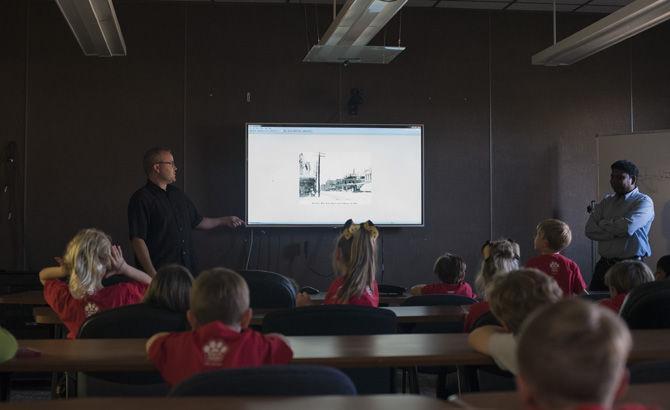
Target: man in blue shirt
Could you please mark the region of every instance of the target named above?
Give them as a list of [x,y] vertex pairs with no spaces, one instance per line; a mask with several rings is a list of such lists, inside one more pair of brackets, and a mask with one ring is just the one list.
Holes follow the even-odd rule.
[[652,199],[638,190],[637,183],[639,171],[635,164],[626,160],[618,160],[611,165],[611,175],[610,184],[614,192],[606,194],[604,199],[596,205],[586,224],[585,233],[587,237],[599,243],[598,250],[601,257],[595,267],[589,290],[594,291],[600,291],[607,290],[604,280],[605,273],[611,266],[620,261],[630,259],[642,260],[652,254],[648,235],[654,216],[654,207]]

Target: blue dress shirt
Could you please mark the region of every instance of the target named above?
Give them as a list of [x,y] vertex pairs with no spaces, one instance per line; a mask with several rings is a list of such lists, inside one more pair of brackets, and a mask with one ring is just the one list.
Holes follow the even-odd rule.
[[588,238],[599,242],[598,252],[602,257],[623,259],[637,256],[644,257],[651,255],[651,248],[649,242],[649,231],[654,218],[654,208],[652,199],[636,188],[625,195],[606,194],[604,199],[596,205],[586,224],[585,233]]

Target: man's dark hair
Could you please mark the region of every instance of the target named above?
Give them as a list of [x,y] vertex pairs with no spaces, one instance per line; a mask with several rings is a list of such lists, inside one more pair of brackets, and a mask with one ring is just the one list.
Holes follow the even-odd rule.
[[638,178],[639,172],[638,168],[633,162],[626,160],[617,160],[611,165],[611,169],[615,169],[624,172],[634,179],[636,183]]
[[148,176],[154,164],[160,159],[160,153],[165,152],[171,153],[171,149],[166,147],[157,146],[150,149],[145,152],[143,159],[143,167],[146,175]]

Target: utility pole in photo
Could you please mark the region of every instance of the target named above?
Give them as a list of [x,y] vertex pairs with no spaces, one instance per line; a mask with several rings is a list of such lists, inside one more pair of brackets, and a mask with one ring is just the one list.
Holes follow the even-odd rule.
[[326,156],[324,153],[320,152],[318,153],[317,166],[317,197],[320,197],[321,183],[321,168],[320,164],[321,162],[321,158]]

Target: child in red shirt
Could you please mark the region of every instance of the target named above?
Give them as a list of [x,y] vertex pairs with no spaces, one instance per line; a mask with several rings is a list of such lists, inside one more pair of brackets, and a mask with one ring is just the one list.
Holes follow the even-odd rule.
[[627,260],[616,263],[608,270],[605,276],[605,283],[609,288],[611,298],[600,300],[599,303],[613,310],[614,312],[619,313],[627,295],[633,288],[644,283],[653,282],[655,277],[647,265],[640,261],[634,260]]
[[172,333],[159,333],[151,337],[145,346],[149,357],[169,385],[174,385],[198,373],[225,368],[254,367],[270,364],[286,364],[291,361],[293,353],[283,336],[276,334],[265,335],[248,328],[253,313],[249,306],[249,292],[247,284],[238,273],[223,268],[216,268],[202,272],[194,281],[191,293],[191,306],[187,313],[187,318],[193,330],[188,332]]
[[526,263],[526,267],[537,269],[554,278],[563,291],[564,296],[578,295],[585,293],[586,286],[579,267],[574,261],[560,254],[571,242],[571,231],[569,227],[565,222],[555,219],[547,219],[537,225],[534,241],[534,249],[540,253],[539,256],[532,258]]
[[[371,221],[355,225],[350,218],[345,224],[339,236],[333,257],[333,269],[339,275],[331,284],[325,297],[324,304],[348,304],[378,307],[379,303],[379,295],[377,283],[375,279],[376,269],[376,240],[379,234],[378,230]],[[311,301],[309,294],[302,292],[297,296],[296,306],[310,305]]]
[[433,268],[433,272],[441,281],[440,283],[424,284],[415,285],[410,290],[410,294],[415,295],[447,294],[465,296],[473,299],[477,297],[468,283],[464,281],[466,268],[466,264],[461,257],[450,253],[445,253],[436,260]]
[[[475,284],[480,295],[486,298],[487,288],[493,283],[495,278],[499,277],[519,268],[519,247],[514,241],[507,239],[502,239],[485,243],[482,249],[482,256],[484,259],[481,269],[476,278]],[[471,331],[474,325],[479,318],[491,310],[488,301],[481,301],[470,306],[464,322],[464,331],[467,332]]]
[[567,298],[543,308],[525,322],[518,340],[518,357],[519,373],[516,379],[518,392],[523,408],[528,410],[591,409],[605,410],[620,409],[660,409],[652,397],[646,404],[615,404],[616,400],[622,397],[628,384],[628,374],[626,362],[632,346],[631,334],[623,320],[611,311],[579,298]]
[[[104,310],[141,302],[143,295],[152,279],[147,274],[128,265],[125,261],[120,247],[116,245],[112,246],[109,236],[97,229],[86,229],[79,232],[68,244],[60,266],[44,268],[39,274],[40,281],[44,286],[44,298],[68,329],[68,338],[75,338],[80,326],[89,316]],[[125,275],[135,281],[118,283],[107,287],[102,287],[102,279],[117,274]],[[61,281],[62,278],[68,278],[68,283]]]

